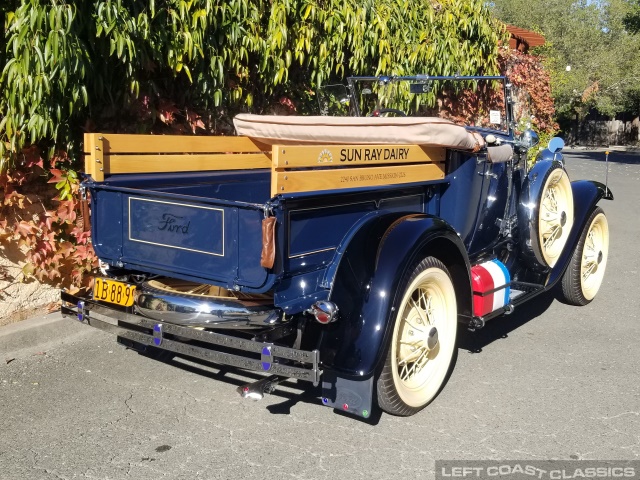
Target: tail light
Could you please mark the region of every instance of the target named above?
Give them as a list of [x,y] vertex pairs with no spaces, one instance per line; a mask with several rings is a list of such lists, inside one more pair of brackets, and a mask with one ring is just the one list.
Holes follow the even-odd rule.
[[310,312],[320,324],[327,324],[337,320],[338,308],[334,303],[327,301],[320,301],[311,306]]

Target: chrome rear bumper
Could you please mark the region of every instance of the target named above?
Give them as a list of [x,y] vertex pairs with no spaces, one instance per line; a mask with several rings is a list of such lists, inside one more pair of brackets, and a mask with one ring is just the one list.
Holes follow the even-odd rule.
[[233,298],[197,297],[175,293],[163,292],[156,289],[145,290],[144,287],[137,297],[134,308],[136,312],[154,320],[190,327],[200,327],[222,329],[241,329],[262,328],[286,323],[286,319],[280,310],[270,305],[263,305],[259,303],[244,302]]
[[[258,371],[312,382],[317,385],[321,376],[319,350],[305,351],[221,334],[149,319],[142,316],[118,310],[96,302],[91,299],[75,296],[63,291],[61,295],[62,305],[61,311],[64,316],[75,316],[79,321],[137,343],[212,362],[254,371]],[[215,350],[221,347],[238,353]],[[199,345],[193,345],[190,341],[195,341]]]

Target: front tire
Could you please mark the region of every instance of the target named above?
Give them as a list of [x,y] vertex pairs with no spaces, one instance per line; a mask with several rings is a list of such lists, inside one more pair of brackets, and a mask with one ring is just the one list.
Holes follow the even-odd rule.
[[598,292],[602,282],[607,265],[609,242],[609,231],[607,219],[601,207],[595,207],[591,213],[573,254],[569,265],[562,278],[561,285],[561,295],[563,300],[571,305],[582,306],[591,302]]
[[456,344],[457,324],[457,309],[455,291],[449,272],[443,263],[433,257],[428,257],[417,265],[402,288],[402,297],[395,307],[395,316],[392,336],[383,368],[377,382],[377,395],[378,405],[386,412],[394,415],[407,416],[417,413],[434,399],[444,385],[451,366]]

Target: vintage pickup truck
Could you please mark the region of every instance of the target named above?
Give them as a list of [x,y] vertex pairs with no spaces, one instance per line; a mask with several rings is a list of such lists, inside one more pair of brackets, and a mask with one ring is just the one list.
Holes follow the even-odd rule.
[[[90,197],[93,245],[101,263],[91,295],[79,296],[62,291],[63,313],[117,335],[119,342],[152,355],[163,352],[269,374],[238,389],[243,396],[258,399],[286,378],[321,384],[321,404],[366,418],[376,406],[394,415],[413,415],[432,401],[445,383],[453,362],[458,326],[475,330],[554,287],[565,301],[579,306],[591,302],[600,287],[607,262],[609,235],[607,220],[597,202],[614,197],[606,185],[593,181],[570,182],[563,164],[561,139],[554,139],[529,168],[526,152],[538,142],[531,130],[516,136],[510,85],[505,77],[418,77],[353,77],[340,93],[322,96],[321,111],[342,107],[349,116],[265,116],[242,114],[234,118],[238,136],[160,136],[93,133],[85,136],[86,178],[82,185]],[[455,104],[457,95],[473,95],[482,81],[492,86],[494,103],[481,104],[467,126],[446,119],[439,107]],[[396,97],[385,93],[388,87],[396,88]]]

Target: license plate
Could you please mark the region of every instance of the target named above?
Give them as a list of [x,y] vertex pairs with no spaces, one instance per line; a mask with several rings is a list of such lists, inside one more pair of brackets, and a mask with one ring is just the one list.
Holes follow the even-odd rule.
[[98,277],[94,279],[93,296],[94,300],[98,300],[126,307],[133,306],[134,296],[136,287],[122,282]]

